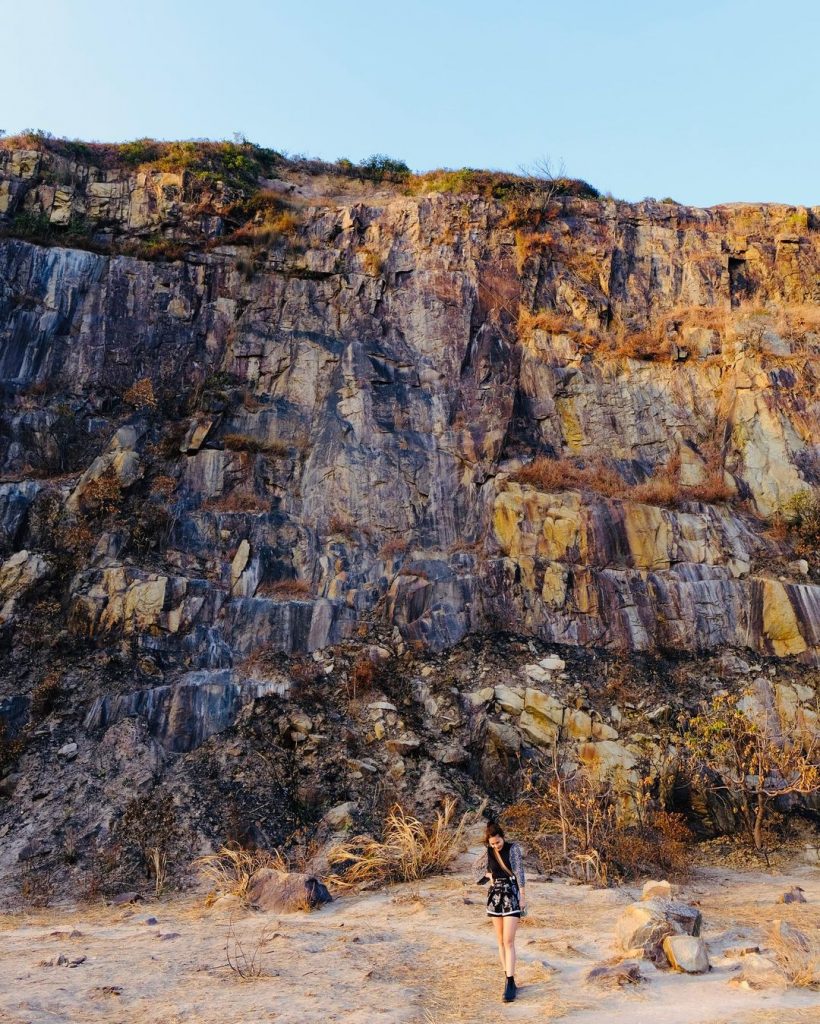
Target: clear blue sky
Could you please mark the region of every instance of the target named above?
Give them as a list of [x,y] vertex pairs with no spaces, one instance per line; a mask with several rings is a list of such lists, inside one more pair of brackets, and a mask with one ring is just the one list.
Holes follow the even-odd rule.
[[624,199],[670,196],[700,206],[734,200],[820,204],[820,76],[818,72],[819,0],[574,0],[494,0],[399,0],[286,0],[142,0],[139,4],[105,0],[0,0],[4,92],[0,125],[7,132],[36,127],[74,138],[117,141],[135,138],[228,138],[239,131],[255,142],[293,153],[357,160],[378,151],[405,160],[415,170],[462,165],[515,170],[548,155],[568,172]]

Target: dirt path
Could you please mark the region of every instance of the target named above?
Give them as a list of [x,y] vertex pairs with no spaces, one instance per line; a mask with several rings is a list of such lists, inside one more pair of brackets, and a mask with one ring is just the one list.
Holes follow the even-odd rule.
[[[699,869],[682,895],[700,903],[714,969],[707,976],[683,976],[642,964],[645,983],[628,990],[601,993],[583,980],[590,967],[612,955],[611,934],[619,909],[634,897],[635,889],[599,890],[560,883],[532,882],[528,886],[533,913],[518,933],[520,999],[506,1007],[499,1002],[503,983],[491,926],[484,914],[483,891],[453,876],[342,899],[312,916],[211,912],[190,898],[130,908],[57,909],[0,916],[0,1020],[14,1022],[127,1022],[131,1024],[231,1024],[337,1022],[345,1024],[457,1024],[557,1020],[572,1024],[764,1024],[801,1024],[820,1019],[819,991],[749,991],[728,985],[738,963],[721,955],[726,948],[760,943],[767,922],[779,917],[808,930],[820,928],[820,872],[805,868],[778,875]],[[236,938],[249,957],[260,945],[263,977],[243,982],[225,964],[226,939],[236,955]],[[780,894],[797,883],[805,889],[807,904],[778,904]]]

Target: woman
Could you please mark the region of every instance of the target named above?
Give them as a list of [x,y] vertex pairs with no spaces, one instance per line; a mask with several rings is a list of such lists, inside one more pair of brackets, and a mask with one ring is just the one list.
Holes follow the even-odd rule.
[[521,849],[518,843],[510,843],[505,840],[503,829],[495,822],[488,822],[485,832],[486,857],[483,851],[476,860],[475,867],[478,885],[491,882],[487,900],[487,914],[492,918],[499,951],[499,957],[506,976],[506,984],[503,997],[504,1002],[515,1000],[516,992],[514,977],[516,959],[515,938],[519,920],[526,911],[525,876]]

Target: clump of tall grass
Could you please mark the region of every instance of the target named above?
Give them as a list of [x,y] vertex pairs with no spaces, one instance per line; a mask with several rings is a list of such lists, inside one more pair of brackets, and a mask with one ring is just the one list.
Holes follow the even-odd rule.
[[466,813],[456,822],[455,817],[456,799],[448,798],[429,826],[407,812],[397,803],[387,813],[381,840],[362,834],[333,846],[327,855],[331,866],[340,870],[330,878],[333,884],[341,888],[364,886],[372,887],[393,882],[407,882],[443,872],[464,846],[465,830],[476,813]]
[[776,961],[789,984],[797,987],[812,988],[820,988],[820,942],[816,937],[780,921],[774,921],[770,929],[768,939]]

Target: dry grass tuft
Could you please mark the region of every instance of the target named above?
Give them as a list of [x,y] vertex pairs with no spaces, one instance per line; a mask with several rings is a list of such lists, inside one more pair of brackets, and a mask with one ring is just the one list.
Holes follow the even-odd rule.
[[523,273],[528,262],[533,255],[545,251],[550,252],[558,246],[558,240],[552,232],[525,232],[518,230],[515,234],[515,260],[516,270],[519,275]]
[[536,312],[531,312],[523,307],[519,309],[518,322],[519,331],[521,336],[527,336],[537,330],[543,331],[550,334],[560,334],[572,329],[572,321],[567,317],[552,310],[542,309]]
[[581,489],[592,490],[610,497],[625,497],[629,487],[615,470],[609,467],[600,459],[589,460],[582,466],[566,458],[554,459],[540,456],[521,468],[511,477],[513,481],[534,487],[545,492],[559,491],[569,489]]
[[209,906],[217,899],[224,896],[236,896],[243,905],[247,905],[250,882],[255,872],[265,867],[288,873],[290,869],[289,864],[279,851],[270,852],[259,850],[251,851],[234,844],[229,844],[220,848],[216,853],[203,856],[194,861],[202,877],[212,885],[211,890],[206,898],[206,902]]
[[429,826],[408,813],[397,803],[388,812],[381,840],[365,835],[360,835],[333,847],[328,854],[329,864],[341,867],[340,873],[330,877],[333,884],[342,888],[361,886],[375,887],[393,882],[415,881],[429,875],[442,873],[463,847],[465,830],[475,813],[465,813],[457,823],[453,821],[457,801],[448,797],[442,810],[437,812],[434,822]]
[[770,928],[768,939],[778,965],[783,972],[789,984],[796,987],[811,988],[820,988],[820,943],[815,930],[810,934],[782,921],[774,921]]
[[276,581],[262,581],[255,592],[257,597],[268,597],[276,599],[291,599],[306,598],[312,594],[312,590],[308,581],[301,579],[288,579]]
[[691,501],[710,503],[726,501],[734,496],[724,477],[723,466],[719,453],[705,452],[705,479],[699,485],[685,486],[680,482],[680,459],[677,452],[646,481],[637,485],[628,484],[615,470],[599,457],[579,463],[567,458],[551,459],[540,455],[511,475],[511,481],[533,487],[545,493],[551,493],[574,489],[596,492],[607,497],[672,508]]
[[218,513],[258,513],[269,511],[270,502],[254,493],[249,486],[245,485],[236,488],[225,494],[206,499],[203,503],[203,509]]

